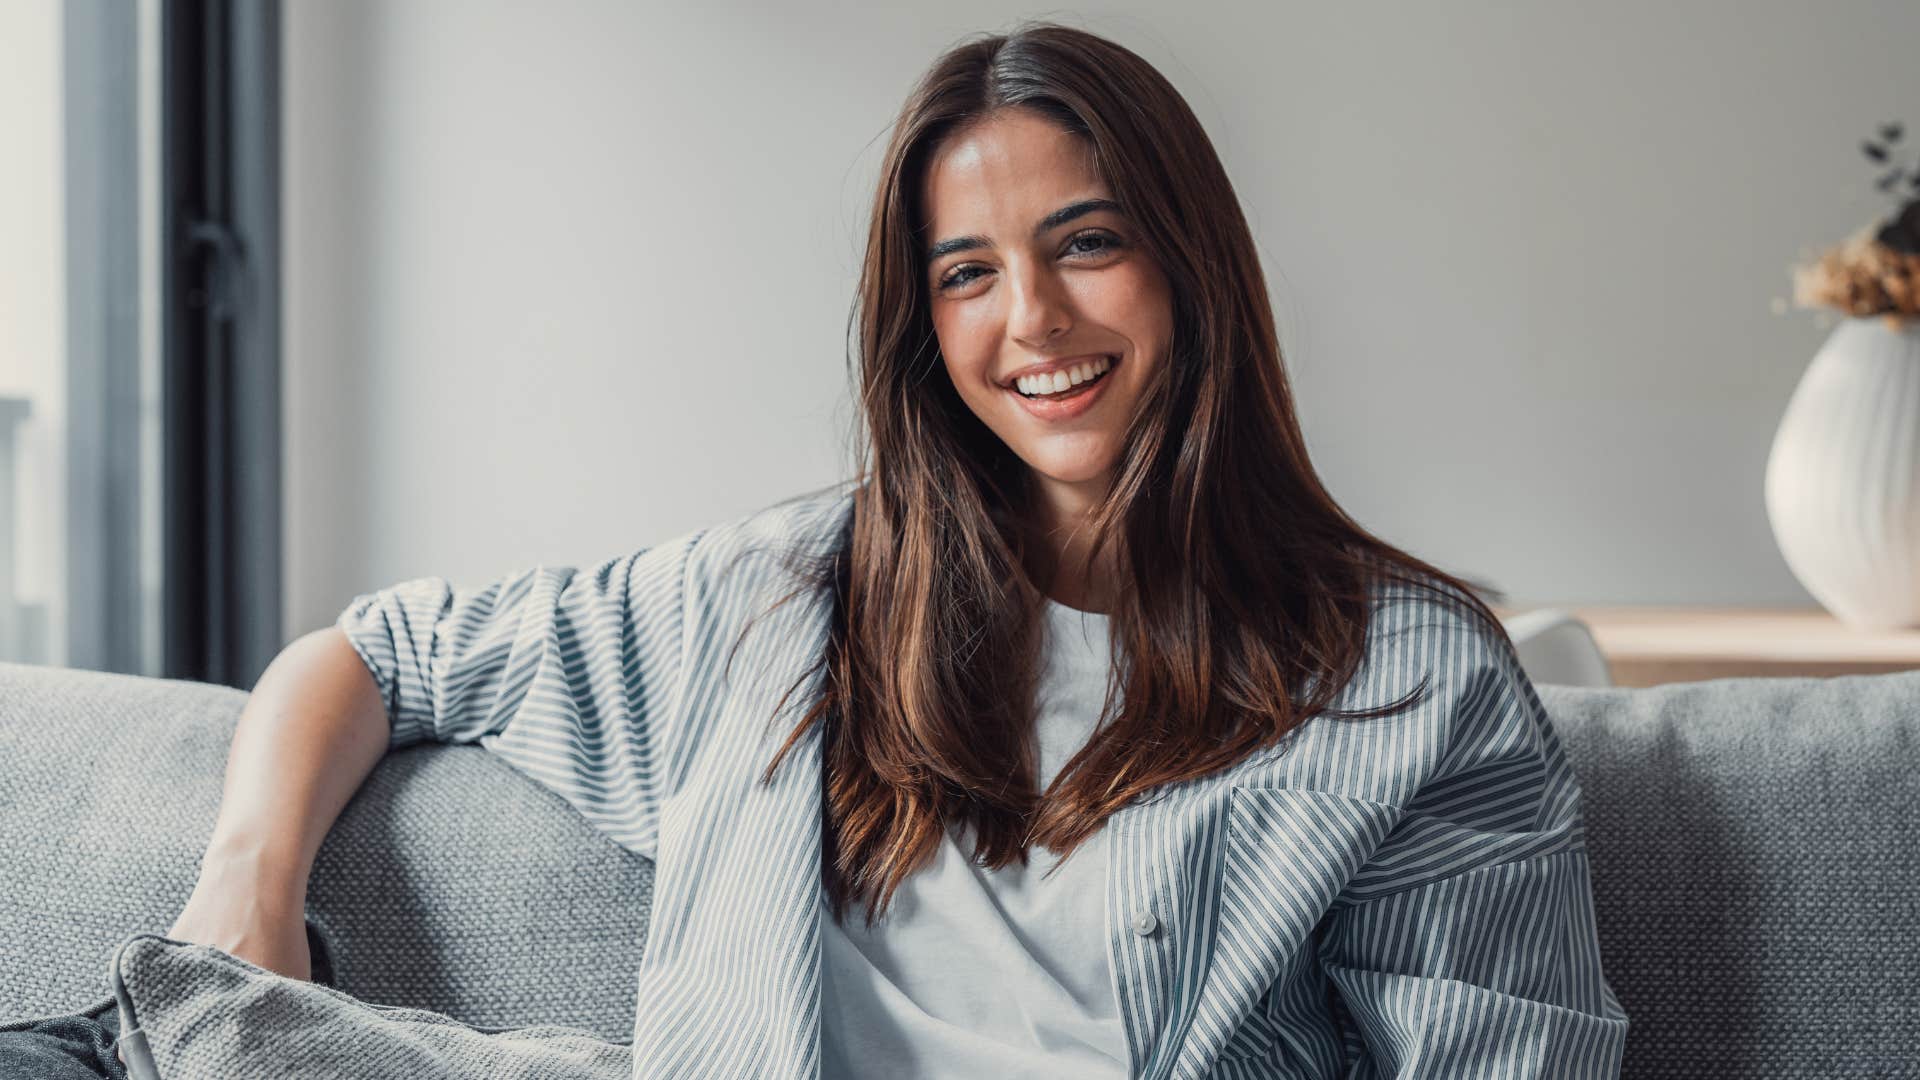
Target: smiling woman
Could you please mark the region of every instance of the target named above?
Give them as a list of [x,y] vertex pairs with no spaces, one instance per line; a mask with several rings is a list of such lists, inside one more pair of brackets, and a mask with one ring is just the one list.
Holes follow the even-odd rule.
[[866,440],[841,542],[798,589],[832,599],[822,691],[766,772],[817,733],[824,765],[821,1051],[826,1076],[1406,1076],[1597,1077],[1617,1075],[1626,1020],[1599,969],[1575,780],[1482,587],[1371,536],[1333,501],[1308,460],[1254,243],[1219,158],[1180,94],[1145,60],[1109,40],[1057,24],[1033,23],[958,45],[933,63],[899,113],[876,192],[856,314]]
[[1628,1021],[1600,970],[1579,787],[1509,638],[1474,586],[1366,532],[1332,500],[1307,456],[1254,243],[1218,156],[1183,99],[1150,64],[1110,40],[1038,22],[964,42],[938,57],[902,107],[883,163],[856,300],[859,460],[851,481],[603,561],[587,570],[539,565],[472,588],[424,577],[357,597],[329,632],[284,650],[237,731],[217,836],[180,932],[270,957],[297,922],[306,874],[328,824],[386,743],[477,742],[547,787],[654,868],[650,921],[635,985],[634,1075],[694,1077],[1597,1078],[1617,1076]]

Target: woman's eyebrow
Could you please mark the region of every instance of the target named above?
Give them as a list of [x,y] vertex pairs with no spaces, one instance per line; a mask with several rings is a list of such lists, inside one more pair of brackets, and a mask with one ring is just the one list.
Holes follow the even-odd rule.
[[[1093,198],[1074,202],[1043,217],[1033,230],[1034,237],[1039,238],[1051,230],[1084,215],[1103,210],[1121,212],[1121,207],[1114,201],[1102,198]],[[929,265],[941,257],[955,252],[991,246],[988,239],[977,234],[946,239],[930,246],[924,262]]]

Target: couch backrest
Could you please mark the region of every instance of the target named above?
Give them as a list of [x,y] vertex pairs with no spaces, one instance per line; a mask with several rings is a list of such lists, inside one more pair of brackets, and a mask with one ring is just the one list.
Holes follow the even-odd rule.
[[1912,1076],[1920,1065],[1920,708],[1920,672],[1831,678],[1722,679],[1638,689],[1538,686],[1581,783],[1605,973],[1630,1018],[1625,1076],[1752,1077]]
[[[1631,1018],[1626,1075],[1699,1077],[1909,1075],[1920,1056],[1920,673],[1824,679],[1729,679],[1642,689],[1539,686],[1582,787],[1606,976]],[[629,1037],[652,883],[652,865],[601,836],[563,802],[480,747],[427,745],[388,755],[368,779],[322,847],[309,892],[309,917],[341,989],[370,1001],[432,1009],[485,1027],[567,1022],[621,1041]],[[189,895],[213,823],[228,744],[245,694],[204,684],[0,664],[0,940],[9,944],[0,972],[0,1018],[73,1012],[103,997],[110,951],[132,932],[165,932]]]

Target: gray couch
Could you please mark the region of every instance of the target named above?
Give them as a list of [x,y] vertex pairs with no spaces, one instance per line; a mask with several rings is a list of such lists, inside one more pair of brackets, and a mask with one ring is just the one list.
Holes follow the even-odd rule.
[[[1540,684],[1539,690],[1582,783],[1606,973],[1631,1018],[1627,1077],[1920,1077],[1920,691],[1919,673],[1826,679],[1732,679],[1641,689]],[[479,747],[427,745],[388,755],[353,800],[320,851],[308,901],[317,978],[368,1001],[431,1009],[486,1028],[561,1022],[625,1042],[633,1024],[635,970],[645,942],[652,867],[599,835],[562,802]],[[246,695],[232,688],[0,663],[0,1022],[87,1010],[114,1021],[104,974],[113,948],[132,932],[164,932],[189,896],[217,807],[226,748]]]

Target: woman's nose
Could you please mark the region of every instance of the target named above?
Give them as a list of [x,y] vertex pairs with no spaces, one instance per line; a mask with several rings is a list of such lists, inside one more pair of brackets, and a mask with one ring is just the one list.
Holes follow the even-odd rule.
[[1071,324],[1070,310],[1056,280],[1045,274],[1029,274],[1016,281],[1012,292],[1011,309],[1007,315],[1009,336],[1030,347],[1038,348],[1068,329]]

